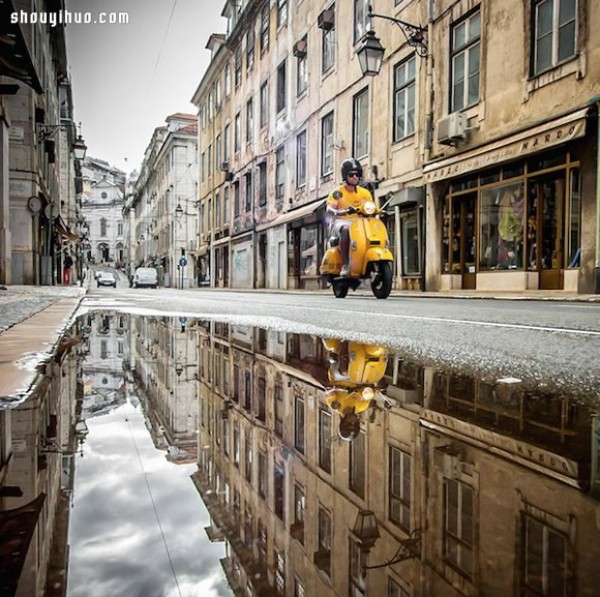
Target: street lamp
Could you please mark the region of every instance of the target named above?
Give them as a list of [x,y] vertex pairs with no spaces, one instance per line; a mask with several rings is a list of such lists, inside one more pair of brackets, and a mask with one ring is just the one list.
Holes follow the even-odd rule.
[[[360,509],[358,513],[352,532],[359,542],[359,547],[362,553],[367,556],[377,540],[380,536],[375,515],[372,511]],[[408,539],[399,541],[399,545],[394,556],[384,563],[373,565],[365,565],[364,570],[374,569],[389,566],[408,559],[419,558],[421,549],[421,529],[414,529],[410,534]]]
[[178,378],[180,378],[183,371],[183,365],[179,362],[177,362],[175,366],[175,372]]
[[175,210],[175,214],[177,218],[180,218],[183,214],[183,209],[179,201],[178,204]]
[[[53,125],[47,124],[41,124],[38,133],[38,140],[40,143],[54,140],[57,130],[61,130],[65,131],[68,130],[70,125],[64,124]],[[85,142],[80,133],[77,138],[73,141],[72,146],[74,156],[78,161],[82,161],[85,157],[87,149]]]
[[[363,75],[368,76],[374,76],[379,74],[385,49],[380,42],[373,29],[370,29],[363,38],[360,48],[356,51]],[[426,29],[420,26],[414,25],[393,17],[372,12],[372,5],[368,5],[368,18],[370,23],[373,18],[379,18],[391,21],[399,27],[404,35],[409,46],[414,47],[417,54],[421,57],[427,57],[427,42],[425,37]]]
[[72,146],[75,159],[79,161],[83,161],[86,155],[87,147],[80,133],[74,142]]

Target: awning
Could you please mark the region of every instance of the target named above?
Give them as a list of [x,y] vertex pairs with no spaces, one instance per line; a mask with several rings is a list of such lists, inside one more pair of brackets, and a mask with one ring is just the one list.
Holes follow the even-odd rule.
[[492,143],[424,165],[423,178],[427,184],[461,175],[548,149],[586,135],[586,119],[589,109],[586,107],[557,119],[525,130]]
[[64,222],[61,216],[57,216],[54,221],[55,228],[60,236],[74,242],[78,242],[81,240],[78,235],[74,234]]
[[20,25],[11,23],[11,15],[16,12],[11,0],[0,0],[0,75],[11,77],[25,83],[38,93],[42,93],[43,89],[34,67],[30,52],[22,32]]
[[388,207],[395,207],[397,206],[401,208],[416,205],[420,205],[423,203],[424,193],[424,187],[407,187],[395,192],[391,200],[388,205]]
[[269,222],[261,224],[256,227],[256,231],[261,231],[270,228],[274,228],[304,217],[315,212],[319,208],[325,204],[326,199],[319,199],[308,204],[281,214]]

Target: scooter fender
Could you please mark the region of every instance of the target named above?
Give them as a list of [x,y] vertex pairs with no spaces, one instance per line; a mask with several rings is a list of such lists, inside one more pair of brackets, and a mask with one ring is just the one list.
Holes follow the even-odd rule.
[[340,249],[337,247],[332,247],[327,250],[322,260],[320,270],[320,275],[337,275],[340,273],[342,265],[342,261]]
[[384,247],[379,247],[375,246],[368,249],[366,253],[364,262],[365,266],[363,271],[366,271],[366,266],[371,262],[375,262],[386,261],[393,262],[394,258],[390,250]]

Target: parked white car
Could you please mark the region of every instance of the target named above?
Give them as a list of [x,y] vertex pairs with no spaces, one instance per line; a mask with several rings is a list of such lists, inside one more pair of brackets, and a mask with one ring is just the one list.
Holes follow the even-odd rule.
[[137,268],[134,273],[132,280],[132,288],[146,287],[157,288],[158,284],[158,274],[156,268]]

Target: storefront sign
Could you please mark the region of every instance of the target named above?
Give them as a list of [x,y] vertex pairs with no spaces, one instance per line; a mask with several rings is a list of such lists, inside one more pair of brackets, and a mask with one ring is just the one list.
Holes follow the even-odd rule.
[[483,444],[487,447],[501,450],[522,460],[529,461],[542,468],[551,470],[574,479],[578,479],[578,466],[576,462],[549,451],[477,426],[444,414],[433,411],[423,411],[422,416],[423,422],[427,421],[453,431],[466,441],[470,438]]
[[424,167],[424,179],[427,184],[461,175],[466,173],[483,169],[489,166],[508,161],[517,159],[523,156],[546,150],[550,148],[570,141],[584,135],[587,109],[584,109],[555,121],[522,132],[492,144],[485,146],[429,164]]

